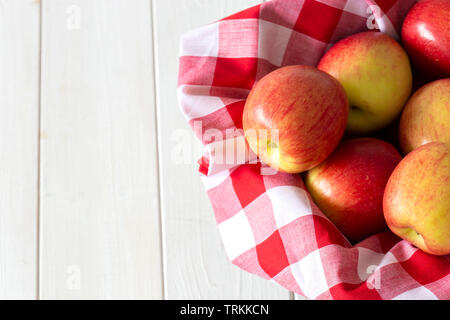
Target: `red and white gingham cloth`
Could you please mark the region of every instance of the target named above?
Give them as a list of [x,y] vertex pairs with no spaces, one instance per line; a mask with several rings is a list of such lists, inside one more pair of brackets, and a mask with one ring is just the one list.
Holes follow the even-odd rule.
[[178,96],[181,109],[197,135],[206,146],[206,154],[200,162],[200,171],[214,210],[219,229],[227,255],[234,264],[249,272],[271,280],[292,291],[312,299],[450,299],[450,257],[430,256],[388,231],[372,236],[353,247],[312,201],[304,186],[301,176],[282,173],[260,175],[261,164],[255,163],[255,155],[249,151],[239,162],[226,165],[217,160],[227,145],[245,144],[241,129],[236,136],[223,141],[230,130],[242,128],[241,116],[248,92],[259,78],[281,66],[294,64],[315,65],[326,50],[335,42],[351,34],[372,29],[375,23],[380,30],[398,39],[401,22],[415,0],[274,0],[259,5],[193,31],[182,36],[179,76]]

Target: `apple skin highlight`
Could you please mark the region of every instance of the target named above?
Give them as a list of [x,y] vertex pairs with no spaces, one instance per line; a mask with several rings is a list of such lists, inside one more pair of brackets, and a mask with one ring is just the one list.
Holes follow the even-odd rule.
[[384,141],[373,138],[357,138],[343,141],[331,156],[318,166],[309,171],[306,176],[306,185],[314,201],[322,211],[338,228],[349,240],[355,243],[371,235],[387,229],[383,214],[383,197],[386,184],[393,170],[401,160],[401,156],[394,146]]
[[[344,133],[348,116],[348,101],[344,90],[337,80],[326,73],[309,66],[296,65],[283,67],[270,73],[257,82],[248,96],[243,113],[243,127],[248,144],[263,162],[280,171],[291,173],[303,172],[317,165],[328,157],[339,143]],[[278,130],[278,141],[270,140],[272,130]],[[266,132],[265,136],[260,133]]]
[[450,77],[450,0],[422,0],[414,5],[407,15],[403,23],[401,32],[402,42],[414,65],[424,76],[431,80],[434,79]]

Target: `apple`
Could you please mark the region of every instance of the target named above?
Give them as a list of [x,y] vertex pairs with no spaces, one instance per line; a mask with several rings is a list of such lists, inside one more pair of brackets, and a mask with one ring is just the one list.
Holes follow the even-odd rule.
[[390,177],[386,187],[383,202],[384,214],[387,224],[392,231],[400,237],[408,241],[425,252],[435,255],[445,255],[450,254],[450,145],[442,142],[431,142],[412,151],[403,159],[395,169]]
[[401,116],[399,128],[399,138],[402,151],[406,154],[420,146],[433,141],[438,141],[450,143],[450,78],[435,81],[427,84],[414,93],[406,105]]
[[425,76],[430,79],[450,77],[450,0],[423,0],[414,5],[407,15],[403,23],[401,32],[402,42],[412,61],[414,66]]
[[333,77],[313,67],[298,65],[280,68],[268,74],[256,83],[250,92],[245,104],[243,112],[243,129],[250,148],[259,156],[260,160],[277,170],[290,173],[297,173],[305,171],[315,166],[324,160],[336,147],[344,134],[348,113],[348,102],[343,88]]
[[396,41],[385,34],[377,32],[362,32],[350,36],[336,43],[319,61],[318,68],[328,73],[337,79],[344,87],[348,97],[350,106],[349,117],[347,125],[347,132],[354,134],[359,134],[373,132],[386,126],[393,121],[401,111],[411,92],[412,84],[412,74],[409,59],[405,51]]
[[387,142],[373,138],[357,138],[343,141],[339,147],[322,163],[308,172],[305,179],[306,185],[314,201],[322,211],[350,241],[357,242],[371,235],[387,229],[383,214],[383,195],[386,184],[393,170],[402,158],[396,148]]

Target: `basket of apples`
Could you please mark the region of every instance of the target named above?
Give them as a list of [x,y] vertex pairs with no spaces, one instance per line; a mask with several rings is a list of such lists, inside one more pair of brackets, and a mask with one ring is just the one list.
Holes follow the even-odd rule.
[[213,208],[225,250],[230,260],[239,267],[311,299],[450,299],[450,0],[397,1],[273,0],[251,8],[184,35],[182,39],[178,92],[181,109],[198,137],[205,146],[205,156],[199,161],[201,175]]

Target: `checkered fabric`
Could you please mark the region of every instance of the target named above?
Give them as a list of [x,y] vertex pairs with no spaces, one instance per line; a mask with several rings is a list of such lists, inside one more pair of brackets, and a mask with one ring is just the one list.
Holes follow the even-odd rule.
[[450,299],[450,257],[430,256],[387,231],[370,237],[355,245],[351,244],[325,216],[312,201],[300,176],[282,173],[260,174],[264,168],[248,148],[244,154],[230,151],[246,145],[242,130],[242,112],[248,92],[261,77],[282,66],[296,64],[315,65],[326,50],[335,42],[351,34],[372,29],[387,33],[393,37],[398,38],[402,20],[415,1],[411,0],[273,0],[251,8],[188,33],[182,37],[179,71],[178,97],[181,109],[197,136],[205,144],[206,154],[200,161],[200,172],[213,208],[225,250],[230,260],[242,269],[277,283],[289,290],[312,299]]

